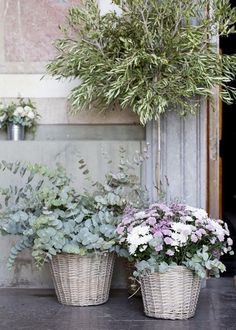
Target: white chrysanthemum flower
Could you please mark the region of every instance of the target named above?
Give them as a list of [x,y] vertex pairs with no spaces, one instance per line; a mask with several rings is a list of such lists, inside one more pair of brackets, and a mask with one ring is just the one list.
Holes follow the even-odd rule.
[[188,224],[174,222],[174,223],[171,224],[171,228],[175,231],[173,233],[172,231],[171,238],[173,239],[172,246],[181,246],[186,243],[188,239],[191,235],[195,227],[191,225],[186,225]]
[[25,107],[24,105],[24,110],[27,112],[31,112],[32,110],[32,108],[31,107],[26,105]]
[[225,229],[216,221],[209,218],[208,221],[208,225],[212,228],[213,228],[217,235],[222,235],[223,237],[226,233]]
[[173,241],[171,244],[173,246],[181,246],[185,243],[187,242],[188,238],[188,236],[178,233],[172,233],[171,237]]
[[141,211],[139,212],[135,214],[134,213],[134,217],[137,221],[137,219],[143,219],[145,217],[146,213],[143,211]]
[[35,118],[35,115],[33,111],[29,111],[27,115],[28,118],[33,119]]
[[149,242],[153,237],[150,233],[149,235],[147,235],[139,237],[139,245],[145,244]]
[[150,227],[148,226],[143,226],[139,225],[141,226],[134,227],[131,231],[127,236],[127,241],[129,245],[129,250],[130,254],[133,254],[140,245],[144,245],[148,243],[153,237],[151,234],[149,234]]
[[18,116],[16,115],[22,115],[23,112],[24,114],[24,108],[20,106],[16,107],[16,108],[14,112],[14,115]]
[[150,229],[150,227],[148,226],[140,226],[142,225],[134,227],[131,233],[135,234],[142,235],[142,236],[148,234]]
[[194,226],[178,222],[175,222],[171,224],[171,227],[175,232],[184,233],[187,235],[191,234],[193,229],[194,228],[195,228]]
[[127,242],[132,245],[138,245],[138,243],[137,243],[139,239],[139,235],[132,232],[128,234],[127,237]]
[[208,216],[207,212],[204,209],[192,207],[191,206],[187,206],[186,209],[187,210],[192,212],[194,217],[195,217],[200,220],[204,218],[207,218]]
[[21,113],[21,117],[26,117],[27,116],[27,112],[25,110]]

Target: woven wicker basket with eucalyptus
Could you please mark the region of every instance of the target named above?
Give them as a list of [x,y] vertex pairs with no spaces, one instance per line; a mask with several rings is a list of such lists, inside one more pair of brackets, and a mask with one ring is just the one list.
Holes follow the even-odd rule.
[[[3,202],[0,206],[0,233],[7,235],[17,235],[18,240],[11,250],[8,262],[9,269],[13,266],[19,253],[25,249],[30,248],[36,265],[40,268],[48,261],[50,266],[59,302],[64,304],[81,306],[102,304],[108,300],[116,251],[122,253],[117,239],[116,228],[121,219],[125,208],[129,205],[137,208],[145,206],[147,195],[146,190],[142,188],[139,177],[135,174],[147,156],[147,147],[140,153],[135,153],[132,159],[126,157],[126,150],[120,147],[120,162],[114,165],[114,171],[108,170],[102,182],[94,182],[90,177],[90,172],[84,159],[79,159],[79,168],[86,177],[87,189],[79,193],[75,190],[73,183],[62,166],[58,165],[54,169],[38,164],[26,164],[19,162],[12,162],[0,161],[0,170],[9,172],[14,176],[20,176],[20,185],[13,186],[14,177],[7,188],[0,187],[0,197]],[[91,190],[87,188],[91,185]]]

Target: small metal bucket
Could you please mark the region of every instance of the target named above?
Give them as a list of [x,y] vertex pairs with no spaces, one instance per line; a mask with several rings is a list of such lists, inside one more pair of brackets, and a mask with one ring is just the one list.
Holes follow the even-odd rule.
[[18,141],[26,139],[25,138],[25,127],[21,125],[9,123],[7,126],[7,132],[8,140]]

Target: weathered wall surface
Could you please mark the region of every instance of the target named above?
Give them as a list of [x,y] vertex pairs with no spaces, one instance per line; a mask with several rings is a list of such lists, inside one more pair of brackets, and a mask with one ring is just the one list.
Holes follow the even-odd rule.
[[203,102],[201,106],[201,111],[198,115],[180,119],[174,114],[169,113],[167,117],[162,120],[161,127],[161,172],[163,188],[168,199],[185,202],[191,205],[206,208],[207,172],[207,138],[206,134],[207,130],[206,125],[206,114],[205,105]]
[[[77,82],[59,82],[47,77],[41,80],[47,62],[55,54],[51,43],[59,34],[57,26],[64,21],[67,9],[71,6],[79,4],[79,0],[0,0],[0,97],[7,101],[16,98],[19,93],[24,97],[31,97],[36,103],[41,116],[40,123],[35,135],[28,134],[25,141],[17,143],[6,141],[6,132],[0,131],[0,159],[14,160],[18,159],[44,163],[51,166],[58,161],[62,162],[77,183],[79,189],[84,185],[83,181],[78,180],[79,176],[77,165],[77,160],[80,155],[84,156],[93,169],[94,176],[100,178],[106,169],[101,156],[101,148],[116,160],[118,156],[118,145],[126,146],[130,154],[140,149],[145,140],[149,142],[151,156],[146,168],[140,175],[154,197],[156,180],[160,174],[163,187],[167,194],[168,199],[177,198],[195,206],[205,207],[206,189],[205,183],[206,177],[205,115],[204,111],[197,117],[192,117],[182,121],[171,114],[161,120],[161,159],[157,165],[158,132],[155,122],[151,123],[145,128],[139,126],[137,117],[133,113],[114,111],[107,114],[82,113],[76,117],[72,117],[67,114],[67,96],[70,90]],[[11,244],[12,238],[6,237],[0,237],[0,286],[33,287],[51,287],[52,285],[47,266],[43,271],[39,272],[35,269],[29,254],[22,255],[11,273],[6,270],[6,260]],[[112,286],[119,287],[125,286],[124,269],[118,264]],[[0,183],[3,187],[13,180],[10,176],[0,174]],[[105,11],[110,0],[100,0],[100,4]],[[165,187],[168,180],[169,186]]]
[[[65,18],[68,8],[80,4],[80,0],[0,0],[0,97],[5,99],[17,97],[19,95],[26,97],[32,97],[37,103],[38,109],[41,116],[40,124],[95,123],[120,123],[131,124],[139,122],[137,117],[131,113],[116,112],[112,111],[106,115],[99,115],[92,113],[82,113],[76,117],[69,117],[66,112],[67,105],[66,98],[70,89],[79,82],[64,82],[59,82],[47,77],[41,80],[42,76],[45,75],[45,67],[48,62],[55,54],[55,50],[53,46],[53,41],[61,35],[58,26],[65,22]],[[106,10],[106,1],[106,0],[101,3],[103,9]]]

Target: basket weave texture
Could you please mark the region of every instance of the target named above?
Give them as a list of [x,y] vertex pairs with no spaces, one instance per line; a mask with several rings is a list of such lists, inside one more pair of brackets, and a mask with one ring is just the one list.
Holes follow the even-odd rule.
[[200,278],[190,270],[183,266],[176,266],[168,269],[168,271],[164,273],[156,273],[144,275],[140,278],[141,284],[142,298],[143,296],[144,311],[147,316],[164,319],[187,319],[194,316],[199,295],[200,289]]
[[73,254],[62,253],[53,257],[50,263],[50,267],[58,301],[63,304],[67,305],[82,306],[97,305],[105,303],[108,300],[114,264],[115,256],[113,253],[105,253],[97,252],[96,254],[85,256],[81,256]]

